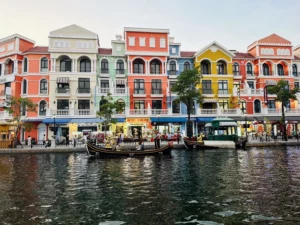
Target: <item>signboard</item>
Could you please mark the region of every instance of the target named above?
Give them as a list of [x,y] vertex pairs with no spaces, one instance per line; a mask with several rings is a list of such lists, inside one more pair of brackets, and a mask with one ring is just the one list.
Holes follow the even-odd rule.
[[149,123],[150,121],[150,119],[148,118],[128,118],[127,117],[126,122],[131,124],[132,125],[144,125],[145,123]]

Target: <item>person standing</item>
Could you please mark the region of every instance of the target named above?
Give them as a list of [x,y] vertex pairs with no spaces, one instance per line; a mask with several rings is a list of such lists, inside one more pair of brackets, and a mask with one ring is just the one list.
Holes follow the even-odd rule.
[[157,134],[156,140],[157,138],[157,148],[160,148],[160,143],[161,135],[159,131]]
[[27,140],[28,144],[29,147],[32,148],[32,140],[30,135],[29,135]]
[[74,147],[76,147],[76,143],[77,139],[76,134],[73,139],[73,143]]
[[45,134],[43,136],[43,145],[46,145],[46,141]]
[[67,133],[66,140],[66,146],[69,146],[69,135]]

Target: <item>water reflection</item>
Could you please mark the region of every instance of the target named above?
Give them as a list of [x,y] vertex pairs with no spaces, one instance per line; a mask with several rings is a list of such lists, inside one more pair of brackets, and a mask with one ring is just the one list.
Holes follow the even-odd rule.
[[248,224],[296,224],[300,222],[300,217],[298,204],[300,196],[299,184],[300,180],[300,167],[299,162],[300,152],[297,147],[284,149],[253,149],[249,151],[237,151],[233,150],[219,151],[188,151],[180,150],[172,152],[172,157],[162,156],[158,157],[99,159],[90,159],[84,154],[11,155],[0,156],[0,220],[2,224],[100,224],[174,224]]

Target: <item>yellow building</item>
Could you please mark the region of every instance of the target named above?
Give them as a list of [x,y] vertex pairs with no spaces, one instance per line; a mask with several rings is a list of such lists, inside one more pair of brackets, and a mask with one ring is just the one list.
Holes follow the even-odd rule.
[[199,67],[202,74],[202,77],[200,87],[202,93],[205,97],[203,104],[202,109],[217,109],[218,107],[222,109],[229,109],[233,107],[232,104],[234,80],[233,76],[232,59],[234,54],[221,45],[216,42],[212,42],[212,43],[202,49],[195,54],[195,67]]

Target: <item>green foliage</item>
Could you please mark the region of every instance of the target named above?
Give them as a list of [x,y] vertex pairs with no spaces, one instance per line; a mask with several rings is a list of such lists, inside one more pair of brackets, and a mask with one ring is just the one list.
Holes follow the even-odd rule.
[[113,115],[117,113],[119,113],[125,110],[125,104],[122,102],[120,102],[114,101],[110,93],[107,93],[107,96],[102,96],[101,99],[102,105],[101,103],[100,109],[101,110],[97,111],[97,116],[98,116],[102,119],[104,119],[103,123],[102,121],[102,126],[104,126],[106,131],[108,127],[109,127],[111,123],[116,123],[117,121],[117,120],[112,118]]

